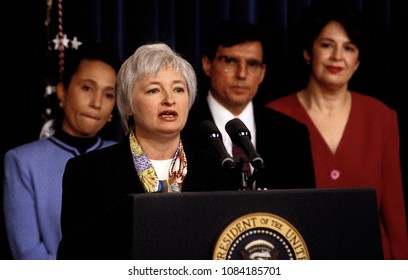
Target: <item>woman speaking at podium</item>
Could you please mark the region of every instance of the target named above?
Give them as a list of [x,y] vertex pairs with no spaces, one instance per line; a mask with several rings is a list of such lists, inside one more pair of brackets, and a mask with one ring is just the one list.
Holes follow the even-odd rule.
[[[217,156],[183,142],[179,135],[186,123],[189,111],[195,99],[197,83],[193,66],[165,44],[159,43],[142,45],[123,64],[118,74],[116,89],[117,104],[125,133],[125,137],[116,145],[72,159],[67,163],[63,179],[63,190],[61,222],[63,236],[59,248],[58,259],[118,259],[128,258],[123,254],[122,247],[112,243],[120,242],[120,235],[126,236],[119,229],[111,228],[98,231],[97,221],[132,193],[148,193],[194,191],[229,190],[239,189],[229,178],[228,173],[223,169]],[[93,246],[88,243],[94,236],[88,240],[83,236],[76,239],[80,232],[97,232],[96,235],[109,236],[108,242]],[[85,242],[81,248],[79,239]]]

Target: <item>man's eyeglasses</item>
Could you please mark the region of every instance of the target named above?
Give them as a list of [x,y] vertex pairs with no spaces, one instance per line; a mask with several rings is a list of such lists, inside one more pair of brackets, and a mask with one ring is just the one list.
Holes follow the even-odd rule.
[[[242,66],[242,61],[235,57],[221,55],[217,58],[221,65],[224,71],[228,73],[236,72],[237,69]],[[255,77],[260,75],[261,71],[264,67],[263,63],[257,60],[249,60],[245,61],[245,62],[247,74]]]

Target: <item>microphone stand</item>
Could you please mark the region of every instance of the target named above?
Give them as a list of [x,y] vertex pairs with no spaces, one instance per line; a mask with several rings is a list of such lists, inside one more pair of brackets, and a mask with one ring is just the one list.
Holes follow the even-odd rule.
[[243,167],[244,163],[242,160],[238,160],[234,158],[235,159],[236,169],[239,170],[242,187],[238,190],[244,191],[248,190],[248,176],[247,172],[243,170]]
[[248,176],[247,172],[243,170],[243,164],[249,161],[243,160],[241,158],[241,161],[236,161],[236,166],[240,171],[243,185],[242,187],[242,191],[255,190],[256,190],[255,184],[257,177],[258,173],[258,169],[256,168],[254,168],[252,174]]
[[[249,177],[248,174],[244,171],[242,170],[243,182],[244,182],[243,189],[244,191],[248,190],[252,190],[253,191],[257,190],[255,183],[257,179],[260,169],[261,169],[265,166],[261,166],[258,170],[258,168],[254,168],[252,173]],[[239,167],[242,169],[242,163],[239,163]],[[260,188],[257,189],[260,190]]]
[[[260,172],[264,167],[263,160],[261,164],[258,163],[256,164],[251,163],[246,156],[238,158],[237,158],[234,157],[235,166],[240,172],[241,173],[242,191],[246,191],[250,190],[252,191],[257,190],[255,183]],[[249,174],[243,169],[243,165],[247,163],[249,164],[253,167],[253,171],[251,175],[247,175]]]
[[256,168],[254,168],[253,172],[249,177],[249,179],[247,176],[247,182],[248,188],[249,186],[251,190],[256,190],[255,184],[256,178],[257,180],[258,169]]

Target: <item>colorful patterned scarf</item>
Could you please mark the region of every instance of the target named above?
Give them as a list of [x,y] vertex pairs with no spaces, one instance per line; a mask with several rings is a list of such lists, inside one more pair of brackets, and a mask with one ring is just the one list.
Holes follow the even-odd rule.
[[154,192],[181,192],[182,184],[187,173],[187,160],[181,140],[171,163],[169,171],[169,179],[160,181],[150,161],[144,153],[132,130],[129,135],[130,141],[130,146],[134,165],[140,180],[144,188],[145,192],[149,193]]

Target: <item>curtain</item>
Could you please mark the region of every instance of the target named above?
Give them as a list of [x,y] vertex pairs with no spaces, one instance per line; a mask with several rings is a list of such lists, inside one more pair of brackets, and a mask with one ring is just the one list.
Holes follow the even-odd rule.
[[[293,53],[290,52],[292,38],[300,16],[305,7],[312,3],[322,1],[327,2],[331,0],[159,0],[137,1],[133,0],[60,0],[62,4],[64,33],[71,39],[76,36],[80,39],[90,39],[107,43],[116,49],[122,61],[130,56],[137,47],[144,43],[162,41],[167,43],[191,62],[198,74],[201,72],[200,59],[204,33],[220,20],[231,18],[246,19],[258,25],[265,30],[269,40],[268,51],[268,71],[267,78],[261,88],[265,93],[265,100],[273,99],[297,89],[304,82],[298,80],[296,69],[287,65]],[[402,97],[402,86],[398,78],[405,78],[407,58],[405,42],[408,36],[408,4],[406,0],[393,1],[389,0],[342,0],[343,5],[353,5],[362,11],[367,20],[372,36],[370,43],[370,62],[362,66],[353,84],[355,89],[382,99],[391,106],[397,107]],[[56,36],[58,0],[52,0],[53,16],[48,30],[50,39]],[[401,70],[405,71],[403,76]]]
[[[299,89],[304,83],[299,74],[299,68],[290,63],[293,55],[291,51],[294,31],[304,8],[312,3],[322,1],[326,2],[335,0],[149,0],[142,1],[128,0],[21,0],[3,4],[3,10],[10,15],[11,20],[1,26],[2,30],[4,52],[3,66],[6,71],[4,92],[7,92],[2,103],[2,128],[8,133],[2,144],[2,152],[11,147],[37,138],[43,121],[47,85],[55,76],[58,70],[58,52],[53,41],[60,31],[67,37],[67,48],[72,48],[75,41],[94,40],[102,42],[116,49],[121,59],[125,60],[139,46],[144,43],[162,41],[167,43],[191,62],[199,77],[202,77],[200,62],[201,50],[205,32],[220,20],[231,18],[247,19],[263,28],[268,36],[269,43],[266,51],[268,56],[268,68],[265,80],[257,97],[265,101],[271,100]],[[380,99],[398,111],[402,121],[406,117],[405,108],[406,104],[405,79],[408,75],[407,41],[408,35],[408,0],[343,0],[344,5],[353,5],[363,12],[371,33],[369,61],[361,65],[352,81],[353,89]],[[113,138],[118,136],[119,128],[111,132]],[[13,118],[9,118],[9,112],[13,113]],[[402,130],[403,136],[408,133]]]

